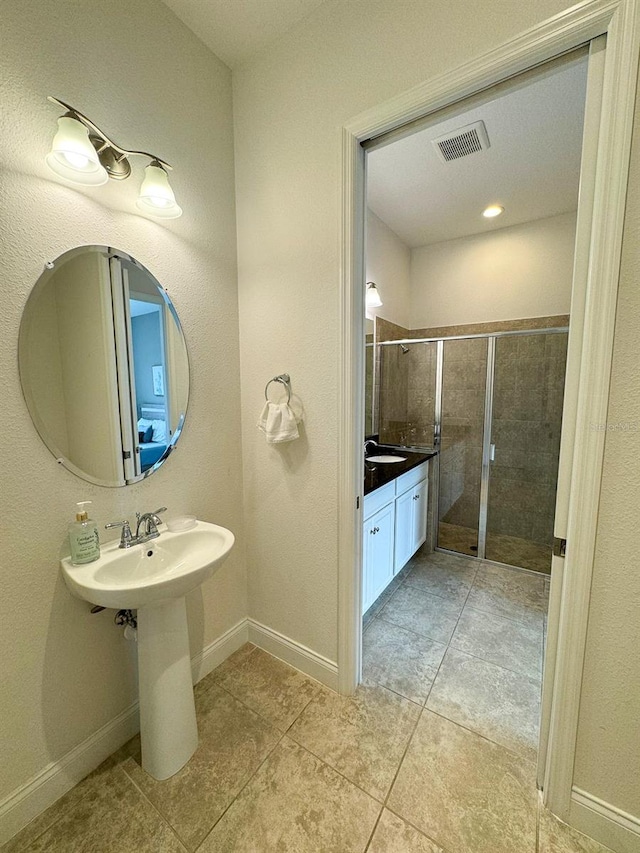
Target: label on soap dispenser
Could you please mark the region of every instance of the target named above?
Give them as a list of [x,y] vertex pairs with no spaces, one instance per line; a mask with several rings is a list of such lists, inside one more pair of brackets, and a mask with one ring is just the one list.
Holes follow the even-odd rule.
[[73,564],[80,564],[92,562],[100,557],[100,546],[97,525],[93,524],[77,524],[69,532],[71,556]]

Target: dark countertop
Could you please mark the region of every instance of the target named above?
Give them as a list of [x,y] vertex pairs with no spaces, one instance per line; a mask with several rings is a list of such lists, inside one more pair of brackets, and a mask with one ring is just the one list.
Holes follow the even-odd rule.
[[403,461],[394,463],[369,463],[365,461],[364,496],[374,491],[425,461],[436,456],[438,451],[418,451],[395,447],[380,445],[370,449],[370,456],[389,454],[407,457]]

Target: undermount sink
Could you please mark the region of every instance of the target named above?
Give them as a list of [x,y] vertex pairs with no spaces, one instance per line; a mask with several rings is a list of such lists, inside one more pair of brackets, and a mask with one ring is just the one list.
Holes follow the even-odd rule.
[[159,538],[121,550],[116,541],[102,545],[100,559],[88,564],[73,565],[69,557],[60,561],[67,585],[74,594],[96,605],[119,609],[135,609],[151,604],[184,596],[214,574],[226,557],[234,544],[234,536],[228,529],[199,520],[190,530],[171,532],[162,530]]
[[389,454],[379,455],[366,457],[365,461],[373,463],[393,463],[403,461],[405,461],[407,457]]
[[192,528],[180,531],[168,531],[161,527],[159,537],[121,550],[115,541],[102,546],[100,558],[92,563],[74,566],[68,557],[60,561],[64,578],[73,595],[107,608],[137,610],[138,687],[139,692],[142,765],[145,771],[158,780],[166,779],[178,772],[192,756],[199,744],[193,690],[185,595],[215,573],[229,553],[234,543],[233,533],[220,526],[198,520]]

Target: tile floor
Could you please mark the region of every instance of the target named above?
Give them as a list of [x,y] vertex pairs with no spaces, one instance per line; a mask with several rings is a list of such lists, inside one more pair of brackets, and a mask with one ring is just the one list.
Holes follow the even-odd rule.
[[364,638],[364,682],[353,697],[341,697],[251,644],[242,648],[195,687],[201,745],[189,763],[172,779],[157,783],[140,768],[138,738],[132,740],[3,848],[4,853],[215,853],[521,853],[607,853],[605,848],[565,826],[541,808],[535,786],[535,759],[546,591],[545,578],[447,555],[418,553],[366,615]]

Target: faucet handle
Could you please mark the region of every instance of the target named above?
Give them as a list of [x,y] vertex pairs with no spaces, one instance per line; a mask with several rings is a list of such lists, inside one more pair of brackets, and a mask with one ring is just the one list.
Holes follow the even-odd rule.
[[128,519],[106,524],[105,529],[120,527],[122,527],[122,531],[119,548],[127,548],[131,546],[132,542],[132,536]]

